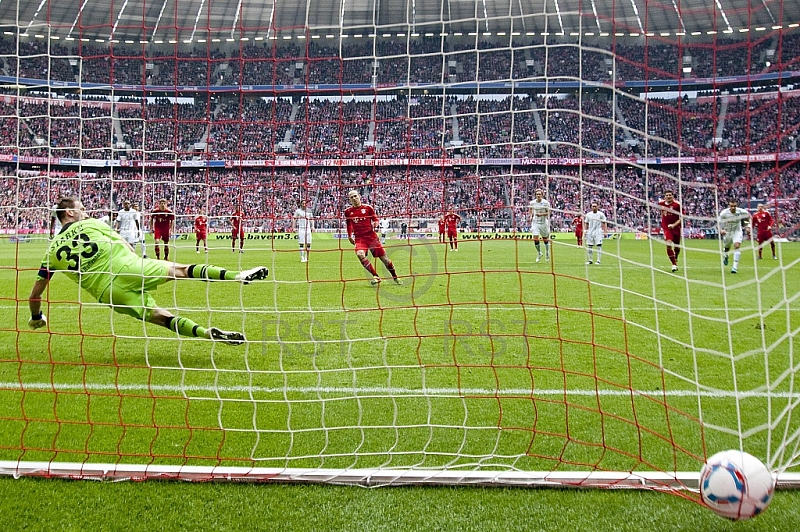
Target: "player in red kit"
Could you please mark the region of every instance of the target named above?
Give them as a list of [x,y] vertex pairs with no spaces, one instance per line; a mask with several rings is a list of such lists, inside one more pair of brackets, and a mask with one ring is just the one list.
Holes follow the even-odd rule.
[[445,243],[445,229],[446,225],[445,221],[444,216],[443,216],[438,219],[438,222],[439,243]]
[[774,219],[766,209],[765,204],[758,204],[757,211],[752,217],[752,225],[757,231],[756,236],[758,244],[758,259],[762,259],[762,251],[765,243],[769,241],[771,248],[773,259],[777,260],[776,250],[773,236],[772,228],[774,224]]
[[680,253],[682,231],[681,220],[682,212],[681,205],[674,198],[674,192],[667,189],[664,193],[664,199],[657,203],[661,211],[661,224],[664,235],[667,254],[672,264],[671,270],[674,272],[678,271],[677,260]]
[[159,239],[164,243],[164,260],[169,260],[169,242],[171,234],[174,232],[175,224],[175,216],[172,210],[168,208],[167,199],[161,199],[151,215],[151,230],[154,234],[156,259],[160,259],[160,252]]
[[368,205],[362,204],[360,194],[355,190],[351,190],[348,195],[351,206],[344,211],[349,242],[355,245],[355,252],[364,268],[374,277],[370,284],[376,285],[382,281],[367,256],[368,252],[372,253],[373,257],[382,261],[391,274],[394,282],[399,285],[403,285],[402,280],[398,278],[392,262],[387,255],[375,231],[375,226],[379,220],[373,208]]
[[194,225],[196,237],[196,253],[199,253],[199,245],[200,241],[203,241],[204,247],[205,252],[208,253],[207,242],[207,227],[208,221],[207,217],[200,214],[195,218]]
[[583,232],[584,230],[583,217],[580,213],[573,219],[572,224],[577,241],[577,246],[582,248],[583,242]]
[[239,240],[239,249],[240,253],[243,253],[244,231],[242,223],[244,214],[238,208],[231,216],[231,220],[232,228],[231,232],[232,240],[232,252],[236,252],[236,241]]
[[451,250],[458,251],[457,228],[457,224],[462,218],[451,209],[444,217],[444,219],[447,229],[447,238],[449,242]]

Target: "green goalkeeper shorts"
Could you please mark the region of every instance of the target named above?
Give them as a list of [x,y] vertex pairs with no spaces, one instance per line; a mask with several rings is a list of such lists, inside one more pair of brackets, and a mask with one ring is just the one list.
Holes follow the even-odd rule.
[[113,276],[111,284],[101,296],[98,302],[111,305],[114,311],[140,319],[149,320],[152,310],[157,307],[155,300],[149,292],[156,289],[162,284],[170,280],[169,273],[169,263],[162,261],[142,258],[134,262]]

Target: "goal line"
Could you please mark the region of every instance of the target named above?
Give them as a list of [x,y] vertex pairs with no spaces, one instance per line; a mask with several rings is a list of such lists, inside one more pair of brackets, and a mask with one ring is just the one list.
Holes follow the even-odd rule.
[[[363,469],[252,468],[244,467],[142,465],[101,463],[28,462],[0,461],[0,475],[18,477],[24,476],[89,480],[162,480],[297,483],[318,483],[378,487],[414,485],[442,485],[451,486],[587,488],[649,489],[674,492],[698,492],[700,472],[646,472],[636,473],[601,471],[582,472],[516,471],[473,471],[375,468]],[[800,473],[782,473],[777,476],[777,486],[784,488],[800,488]]]
[[[201,385],[127,384],[99,383],[56,383],[34,382],[30,383],[8,382],[0,382],[0,389],[15,391],[120,391],[173,392],[177,393],[192,392],[218,392],[324,394],[367,394],[415,396],[468,396],[472,395],[489,396],[493,395],[504,396],[585,396],[589,397],[606,396],[626,396],[637,395],[655,397],[666,397],[751,398],[800,399],[800,392],[727,391],[721,390],[672,390],[551,389],[533,389],[513,388],[501,389],[479,388],[414,388],[392,387],[332,387],[328,386],[310,387],[221,386]],[[219,398],[206,398],[214,400]]]

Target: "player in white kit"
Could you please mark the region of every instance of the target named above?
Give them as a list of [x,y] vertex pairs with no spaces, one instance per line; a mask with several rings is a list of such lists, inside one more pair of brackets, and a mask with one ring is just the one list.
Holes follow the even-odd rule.
[[136,242],[139,242],[141,230],[139,219],[139,213],[131,208],[131,202],[126,199],[123,203],[123,208],[117,215],[114,227],[123,239],[135,249]]
[[386,240],[386,236],[389,230],[390,225],[388,219],[382,218],[379,223],[379,227],[381,235],[381,244],[385,244]]
[[[599,210],[599,206],[597,202],[591,202],[591,211],[584,215],[584,219],[585,229],[584,234],[587,247],[588,259],[587,264],[601,264],[602,246],[603,237],[607,230],[607,219],[604,213]],[[597,261],[593,259],[593,247],[597,245]]]
[[743,227],[747,227],[748,232],[749,230],[750,215],[746,210],[738,208],[738,201],[735,199],[730,199],[728,208],[721,211],[718,218],[719,232],[722,238],[724,251],[723,256],[723,264],[727,266],[729,262],[729,258],[728,254],[732,246],[734,248],[733,261],[731,272],[736,275],[741,253],[739,249],[743,238]]
[[536,260],[537,263],[542,259],[542,252],[540,246],[540,239],[544,242],[545,250],[545,261],[550,261],[550,227],[549,218],[551,207],[549,201],[543,198],[543,189],[536,189],[535,194],[535,199],[529,202],[529,213],[531,221],[531,231],[538,254]]
[[299,206],[295,211],[293,215],[292,226],[292,230],[297,232],[300,250],[301,262],[308,262],[310,248],[312,241],[312,234],[314,230],[313,214],[311,210],[307,208],[307,202],[304,198],[299,201]]
[[52,241],[54,235],[58,234],[62,230],[62,225],[57,215],[58,204],[54,204],[51,208],[50,217],[51,215],[49,230],[49,236]]
[[132,208],[137,214],[140,226],[140,231],[138,236],[139,242],[141,249],[143,258],[147,258],[146,251],[146,246],[145,235],[146,229],[143,221],[142,214],[139,208],[139,204],[136,202],[132,203]]

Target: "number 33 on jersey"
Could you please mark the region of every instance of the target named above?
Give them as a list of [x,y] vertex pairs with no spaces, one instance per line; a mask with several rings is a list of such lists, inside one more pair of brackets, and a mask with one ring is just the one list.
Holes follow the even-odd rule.
[[62,271],[92,293],[103,289],[110,283],[112,274],[121,271],[135,255],[129,252],[127,245],[120,236],[107,225],[95,219],[91,218],[67,224],[53,240],[41,264],[39,275],[48,279],[57,271]]

